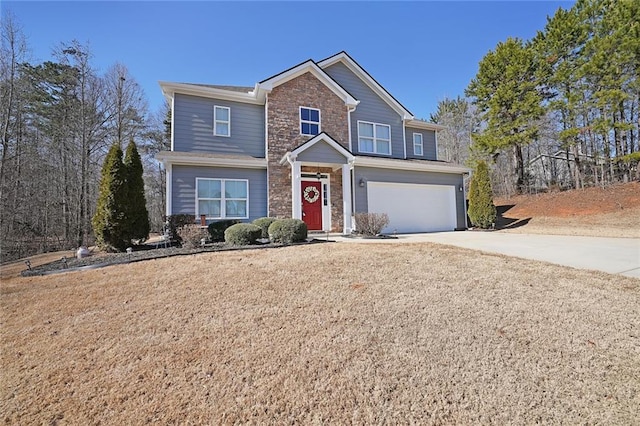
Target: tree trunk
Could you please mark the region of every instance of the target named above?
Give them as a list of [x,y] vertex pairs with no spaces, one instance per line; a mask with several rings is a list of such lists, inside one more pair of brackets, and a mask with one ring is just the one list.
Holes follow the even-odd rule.
[[519,144],[515,144],[514,146],[515,160],[517,180],[516,183],[517,192],[521,194],[524,192],[524,186],[525,182],[524,175],[524,160],[523,155],[522,148]]
[[577,144],[574,144],[572,147],[574,158],[574,171],[575,189],[581,189],[584,187],[583,176],[581,168],[580,152]]

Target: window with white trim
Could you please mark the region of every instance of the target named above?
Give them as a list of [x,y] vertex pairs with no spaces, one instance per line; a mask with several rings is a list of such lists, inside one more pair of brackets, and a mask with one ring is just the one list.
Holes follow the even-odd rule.
[[204,214],[207,219],[223,219],[227,218],[244,219],[248,218],[248,180],[222,179],[196,178],[196,218]]
[[360,152],[368,153],[391,155],[391,150],[390,127],[389,125],[360,121],[358,121],[358,147]]
[[305,135],[314,136],[320,133],[320,110],[312,108],[304,107],[300,107],[300,134]]
[[214,136],[221,136],[230,137],[230,108],[221,106],[214,106]]
[[423,135],[420,133],[413,133],[413,145],[414,155],[424,156],[423,155]]

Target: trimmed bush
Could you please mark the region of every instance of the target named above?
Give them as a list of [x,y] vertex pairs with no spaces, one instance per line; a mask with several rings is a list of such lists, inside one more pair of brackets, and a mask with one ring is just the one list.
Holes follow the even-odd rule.
[[225,241],[226,243],[234,245],[245,245],[256,244],[257,239],[261,237],[262,232],[261,228],[255,225],[246,223],[237,223],[227,228],[224,233]]
[[379,235],[382,231],[389,223],[389,216],[385,213],[355,213],[356,233],[369,236],[374,236]]
[[181,227],[176,230],[181,240],[181,244],[183,248],[196,248],[201,246],[201,241],[203,238],[207,239],[207,234],[206,230],[199,225],[193,224],[189,224]]
[[269,238],[269,234],[268,230],[270,225],[278,219],[270,217],[262,217],[264,218],[259,218],[253,221],[252,223],[262,229],[262,234],[261,238],[265,239]]
[[230,227],[241,222],[240,220],[222,220],[220,221],[213,222],[208,225],[207,230],[209,234],[212,241],[215,242],[220,242],[225,241],[225,231]]
[[272,242],[277,243],[289,244],[297,242],[301,242],[306,241],[308,229],[306,223],[298,219],[278,219],[271,224],[268,229],[269,238]]
[[468,214],[472,224],[480,228],[486,229],[492,226],[495,222],[497,214],[495,205],[493,204],[491,183],[489,173],[489,169],[487,165],[484,161],[478,161],[475,172],[471,179],[469,190],[469,201]]

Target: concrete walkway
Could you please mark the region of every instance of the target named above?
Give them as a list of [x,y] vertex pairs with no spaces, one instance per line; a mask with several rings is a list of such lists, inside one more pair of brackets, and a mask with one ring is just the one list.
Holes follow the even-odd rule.
[[525,234],[514,234],[495,232],[463,231],[465,232],[447,232],[399,235],[397,239],[361,239],[330,236],[332,240],[354,243],[380,243],[429,242],[450,245],[528,259],[543,261],[576,268],[602,271],[612,274],[619,274],[640,279],[640,239],[632,238],[612,238]]

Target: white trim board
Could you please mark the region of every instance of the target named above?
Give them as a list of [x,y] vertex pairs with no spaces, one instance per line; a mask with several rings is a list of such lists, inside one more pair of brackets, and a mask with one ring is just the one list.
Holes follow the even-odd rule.
[[267,169],[267,160],[263,158],[245,157],[247,158],[234,158],[217,156],[199,155],[191,155],[188,153],[179,153],[166,151],[162,151],[155,155],[156,160],[160,161],[164,164],[195,165],[221,167],[255,168],[260,169]]

